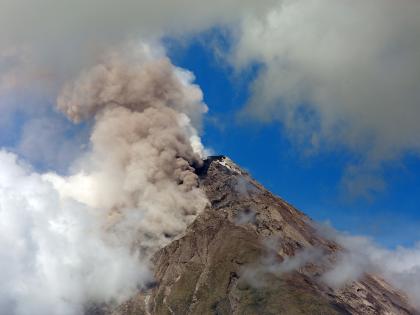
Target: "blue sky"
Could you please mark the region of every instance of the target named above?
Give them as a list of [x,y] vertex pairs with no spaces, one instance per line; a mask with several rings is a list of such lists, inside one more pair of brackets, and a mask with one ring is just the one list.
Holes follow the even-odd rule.
[[[301,147],[291,140],[281,122],[275,121],[263,123],[239,115],[250,97],[250,86],[260,70],[260,64],[251,64],[238,72],[225,60],[216,54],[211,43],[217,43],[219,49],[230,50],[229,38],[224,36],[220,30],[214,29],[188,40],[183,40],[167,38],[163,41],[169,57],[175,65],[190,70],[196,77],[196,82],[203,91],[205,103],[209,106],[209,112],[205,115],[202,136],[202,142],[216,154],[227,155],[247,170],[266,187],[317,221],[328,222],[341,231],[369,236],[385,247],[411,246],[420,240],[420,213],[417,199],[420,194],[420,161],[416,155],[406,155],[401,159],[393,160],[382,167],[378,176],[382,177],[386,187],[365,197],[351,197],[341,184],[342,177],[348,164],[356,158],[354,153],[343,147],[327,150],[320,150],[308,156]],[[28,153],[20,148],[16,148],[23,131],[29,120],[34,118],[31,112],[17,110],[9,118],[7,131],[0,134],[0,146],[10,148],[29,160],[35,169],[42,171],[50,169],[61,171],[73,160],[77,153],[67,154],[70,148],[51,160],[45,160],[46,154],[34,155],[33,150]],[[38,96],[32,91],[28,97],[23,94],[3,96],[2,101],[17,107],[22,104],[46,108],[35,115],[46,115],[51,121],[51,127],[54,123],[61,124],[60,137],[65,138],[73,145],[82,143],[76,139],[86,137],[88,125],[74,126],[59,113],[52,109],[53,101]],[[48,132],[42,141],[50,142]],[[67,146],[66,140],[61,146]]]
[[[327,222],[346,235],[334,232],[332,238],[349,250],[333,269],[349,280],[375,269],[397,288],[403,289],[416,303],[420,294],[420,177],[420,1],[370,0],[275,0],[151,1],[55,0],[29,1],[3,0],[0,12],[0,224],[1,287],[0,304],[14,309],[6,312],[20,314],[28,310],[37,314],[60,313],[79,314],[88,301],[103,302],[125,300],[131,290],[149,282],[149,263],[143,264],[143,251],[151,253],[168,242],[167,235],[180,235],[191,221],[191,217],[205,210],[208,200],[196,184],[196,178],[186,164],[194,162],[201,147],[195,133],[207,104],[200,136],[204,146],[215,153],[228,156],[274,193],[319,222]],[[116,275],[104,287],[103,280],[111,269]],[[196,78],[190,76],[172,65],[189,70]],[[21,289],[22,275],[27,286]],[[38,297],[39,288],[47,294]]]
[[[79,71],[93,64],[106,47],[123,45],[128,41],[163,37],[167,53],[173,63],[194,73],[197,83],[203,91],[210,112],[205,116],[202,137],[204,144],[218,154],[228,155],[268,188],[318,221],[330,221],[336,228],[352,233],[369,235],[384,246],[411,245],[420,240],[418,198],[420,191],[419,128],[420,110],[420,62],[419,20],[420,8],[417,2],[406,4],[380,0],[345,2],[327,0],[319,1],[231,1],[203,4],[195,1],[185,2],[193,14],[185,15],[185,8],[174,3],[157,2],[149,6],[147,2],[132,3],[123,1],[116,9],[112,3],[106,5],[95,0],[89,8],[84,1],[73,1],[73,7],[47,0],[45,14],[37,6],[21,8],[11,0],[8,11],[0,12],[0,107],[2,111],[0,145],[18,152],[39,170],[54,169],[62,172],[77,154],[76,147],[82,144],[87,135],[89,124],[75,127],[53,108],[55,99],[39,96],[38,82],[47,81],[48,91],[56,95],[64,82],[75,77]],[[354,196],[343,188],[343,179],[350,166],[355,165],[372,176],[358,182],[362,185],[386,186],[365,196]],[[32,136],[26,146],[19,143],[22,134],[26,131],[29,136],[45,124],[49,126],[42,136]],[[59,154],[47,160],[39,148],[50,141]],[[25,87],[14,94],[4,94],[2,88],[8,85],[10,78]],[[320,147],[311,154],[295,138],[301,136]],[[19,10],[29,27],[24,27],[14,19],[14,10]],[[251,114],[245,118],[239,115],[248,103]],[[339,18],[344,11],[347,19]],[[101,6],[102,15],[96,13]],[[35,118],[36,124],[28,124]]]
[[244,121],[238,118],[238,114],[245,104],[249,96],[249,87],[258,70],[258,65],[253,65],[239,76],[205,44],[215,38],[220,41],[220,33],[213,31],[188,42],[166,41],[168,54],[174,63],[193,72],[196,77],[196,82],[204,92],[204,99],[209,108],[205,121],[202,139],[205,145],[213,149],[215,153],[227,155],[247,170],[269,189],[301,210],[317,221],[328,222],[340,230],[372,237],[377,242],[388,247],[394,247],[399,245],[410,246],[420,240],[420,213],[417,199],[420,194],[420,180],[417,175],[420,171],[420,160],[415,156],[407,156],[403,159],[388,164],[380,171],[387,187],[366,197],[349,197],[341,185],[342,175],[348,163],[354,159],[354,154],[344,149],[320,151],[308,156],[285,135],[281,124],[277,122],[263,124],[248,119]]

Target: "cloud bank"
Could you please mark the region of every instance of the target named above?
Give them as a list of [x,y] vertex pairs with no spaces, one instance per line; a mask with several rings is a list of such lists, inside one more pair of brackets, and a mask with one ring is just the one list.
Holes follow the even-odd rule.
[[36,2],[27,2],[7,0],[2,5],[0,16],[0,58],[5,61],[0,63],[0,69],[5,69],[0,78],[0,87],[33,82],[42,78],[54,85],[62,82],[90,64],[103,50],[126,41],[144,39],[151,40],[169,35],[186,36],[202,31],[217,25],[236,25],[244,14],[258,15],[265,11],[275,1],[271,0],[260,3],[249,0],[217,0],[207,3],[190,0],[174,1],[137,1],[123,0],[116,3],[110,0],[93,0],[88,2],[80,0],[60,2],[49,0],[43,0]]
[[252,96],[245,110],[248,116],[264,121],[280,121],[293,139],[307,148],[314,149],[345,147],[357,155],[361,161],[348,169],[344,185],[356,194],[370,189],[380,189],[383,183],[375,178],[383,161],[399,158],[408,152],[420,153],[419,126],[420,108],[420,41],[418,35],[420,28],[420,2],[411,0],[397,1],[387,0],[352,1],[316,0],[285,0],[270,9],[265,16],[254,16],[243,19],[234,51],[232,62],[240,68],[255,62],[262,64],[262,68],[252,86]]

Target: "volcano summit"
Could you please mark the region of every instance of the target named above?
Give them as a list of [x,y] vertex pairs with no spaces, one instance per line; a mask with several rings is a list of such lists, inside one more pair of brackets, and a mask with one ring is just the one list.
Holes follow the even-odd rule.
[[342,246],[320,233],[314,223],[305,215],[283,200],[273,195],[227,157],[216,156],[206,159],[202,166],[196,169],[201,189],[206,193],[211,205],[190,224],[185,232],[155,254],[153,258],[156,282],[125,303],[106,313],[114,315],[149,314],[286,314],[419,314],[410,304],[404,294],[395,289],[377,274],[366,273],[342,286],[331,286],[324,276],[333,266],[340,252],[346,251]]

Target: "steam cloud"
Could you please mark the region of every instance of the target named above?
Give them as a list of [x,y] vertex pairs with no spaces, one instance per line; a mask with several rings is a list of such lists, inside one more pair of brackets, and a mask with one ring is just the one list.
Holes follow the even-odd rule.
[[207,109],[202,100],[201,90],[192,83],[193,77],[191,73],[173,66],[163,54],[150,45],[142,44],[124,51],[113,52],[104,57],[102,63],[81,74],[79,78],[65,86],[57,101],[58,108],[74,121],[94,119],[90,140],[91,148],[74,163],[72,174],[66,177],[53,173],[41,174],[34,172],[10,153],[0,151],[0,252],[1,262],[0,309],[8,314],[24,315],[29,314],[82,314],[87,303],[121,302],[151,279],[148,260],[154,251],[183,232],[187,225],[207,204],[207,199],[198,187],[197,177],[191,165],[200,165],[203,151],[197,132],[200,124],[200,117]]

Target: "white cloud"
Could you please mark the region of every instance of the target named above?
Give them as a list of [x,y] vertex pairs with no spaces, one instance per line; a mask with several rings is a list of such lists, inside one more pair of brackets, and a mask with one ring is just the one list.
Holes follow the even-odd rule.
[[246,265],[241,269],[241,276],[244,278],[246,282],[255,287],[264,287],[267,283],[267,277],[272,277],[273,275],[280,276],[283,274],[298,270],[306,266],[307,264],[319,262],[326,256],[321,248],[310,246],[297,251],[291,256],[278,254],[281,247],[281,238],[275,237],[264,239],[263,243],[266,253],[261,258],[252,264]]
[[[23,91],[37,82],[54,95],[65,81],[101,55],[104,48],[128,40],[194,33],[218,24],[228,25],[235,30],[233,62],[240,68],[256,61],[264,65],[254,85],[247,112],[263,121],[280,120],[294,138],[315,147],[343,145],[364,157],[361,167],[369,180],[350,182],[355,192],[383,185],[372,176],[382,161],[399,157],[408,150],[419,151],[420,115],[420,57],[419,22],[420,2],[412,0],[395,1],[391,0],[346,1],[324,0],[244,1],[235,0],[206,3],[188,0],[179,2],[157,1],[83,1],[61,2],[50,0],[24,2],[6,0],[0,12],[0,93],[15,88]],[[165,79],[150,72],[152,85],[168,79],[170,90],[169,100],[157,100],[163,104],[150,106],[148,97],[157,97],[139,92],[136,80],[144,76],[142,62],[132,69],[125,59],[103,60],[68,86],[61,95],[60,106],[73,120],[95,116],[96,124],[92,137],[92,149],[80,162],[81,170],[66,178],[54,174],[42,175],[30,171],[29,167],[16,162],[16,156],[0,152],[0,308],[14,314],[78,314],[87,300],[101,301],[124,296],[149,277],[145,265],[137,264],[136,254],[127,249],[127,240],[132,240],[137,228],[132,222],[140,222],[144,233],[155,233],[150,244],[142,244],[148,249],[163,244],[164,230],[176,234],[183,230],[191,218],[205,206],[206,200],[197,190],[189,163],[198,160],[197,152],[202,149],[195,129],[204,105],[198,88],[191,85],[192,77],[188,72],[173,68],[167,60],[155,63],[171,74]],[[395,251],[380,249],[364,238],[348,238],[341,241],[348,246],[352,255],[338,273],[329,275],[337,284],[357,276],[363,271],[381,263],[381,269],[393,283],[418,296],[419,250],[399,248]],[[28,136],[21,144],[21,151],[30,155],[36,149],[30,133],[41,125],[34,122],[26,127]],[[14,110],[6,103],[0,103],[3,120]],[[307,259],[306,254],[287,263],[294,269]],[[130,104],[132,97],[146,104],[140,111]],[[123,94],[119,80],[128,84],[128,94]],[[350,166],[348,173],[353,176],[358,173]],[[155,131],[149,122],[155,122],[160,129]],[[103,229],[114,219],[111,230]],[[191,112],[182,105],[193,105]],[[91,195],[82,190],[88,186]],[[178,159],[181,152],[187,159]],[[27,104],[18,105],[26,111]],[[106,208],[105,214],[97,208]]]
[[344,146],[362,157],[361,172],[366,172],[365,176],[375,172],[375,167],[382,161],[401,157],[407,151],[420,152],[420,125],[418,121],[420,117],[420,40],[418,34],[420,30],[420,1],[367,0],[343,1],[326,0],[283,0],[263,17],[252,16],[243,20],[232,61],[240,68],[252,62],[262,63],[263,67],[252,87],[252,96],[245,111],[253,117],[265,121],[280,120],[293,139],[317,149],[326,145],[331,147]]
[[335,241],[346,249],[338,255],[338,259],[333,268],[323,275],[323,280],[328,284],[334,287],[340,287],[354,280],[360,279],[366,273],[377,273],[394,286],[400,289],[407,294],[411,301],[415,306],[420,307],[418,299],[420,295],[420,244],[418,243],[411,247],[398,247],[394,249],[383,248],[367,237],[359,236],[353,236],[340,233],[327,226],[318,226],[318,229],[322,235]]
[[251,99],[245,111],[253,117],[265,121],[277,120],[282,122],[292,138],[307,145],[312,149],[346,147],[359,156],[359,163],[349,166],[342,184],[356,194],[383,189],[384,185],[378,177],[382,161],[399,158],[407,152],[420,150],[419,134],[420,99],[418,83],[420,79],[420,42],[418,38],[420,3],[414,0],[395,1],[391,0],[345,1],[317,0],[215,1],[208,3],[186,0],[180,2],[156,1],[121,1],[117,3],[107,0],[60,2],[49,0],[28,3],[6,0],[0,13],[0,68],[4,69],[0,78],[2,88],[27,87],[43,81],[50,94],[54,94],[65,81],[93,62],[104,49],[128,40],[135,41],[146,38],[154,40],[166,35],[187,36],[217,25],[226,26],[232,30],[234,53],[230,59],[239,69],[253,62],[261,63],[263,68],[253,86]]
[[125,244],[112,243],[107,239],[103,229],[106,222],[104,212],[98,209],[89,208],[71,199],[62,199],[52,185],[39,174],[32,172],[29,167],[17,161],[16,156],[0,150],[0,308],[3,313],[20,315],[29,314],[80,314],[86,302],[122,301],[135,291],[137,285],[142,285],[151,278],[146,264],[140,261],[137,253],[131,252]]

